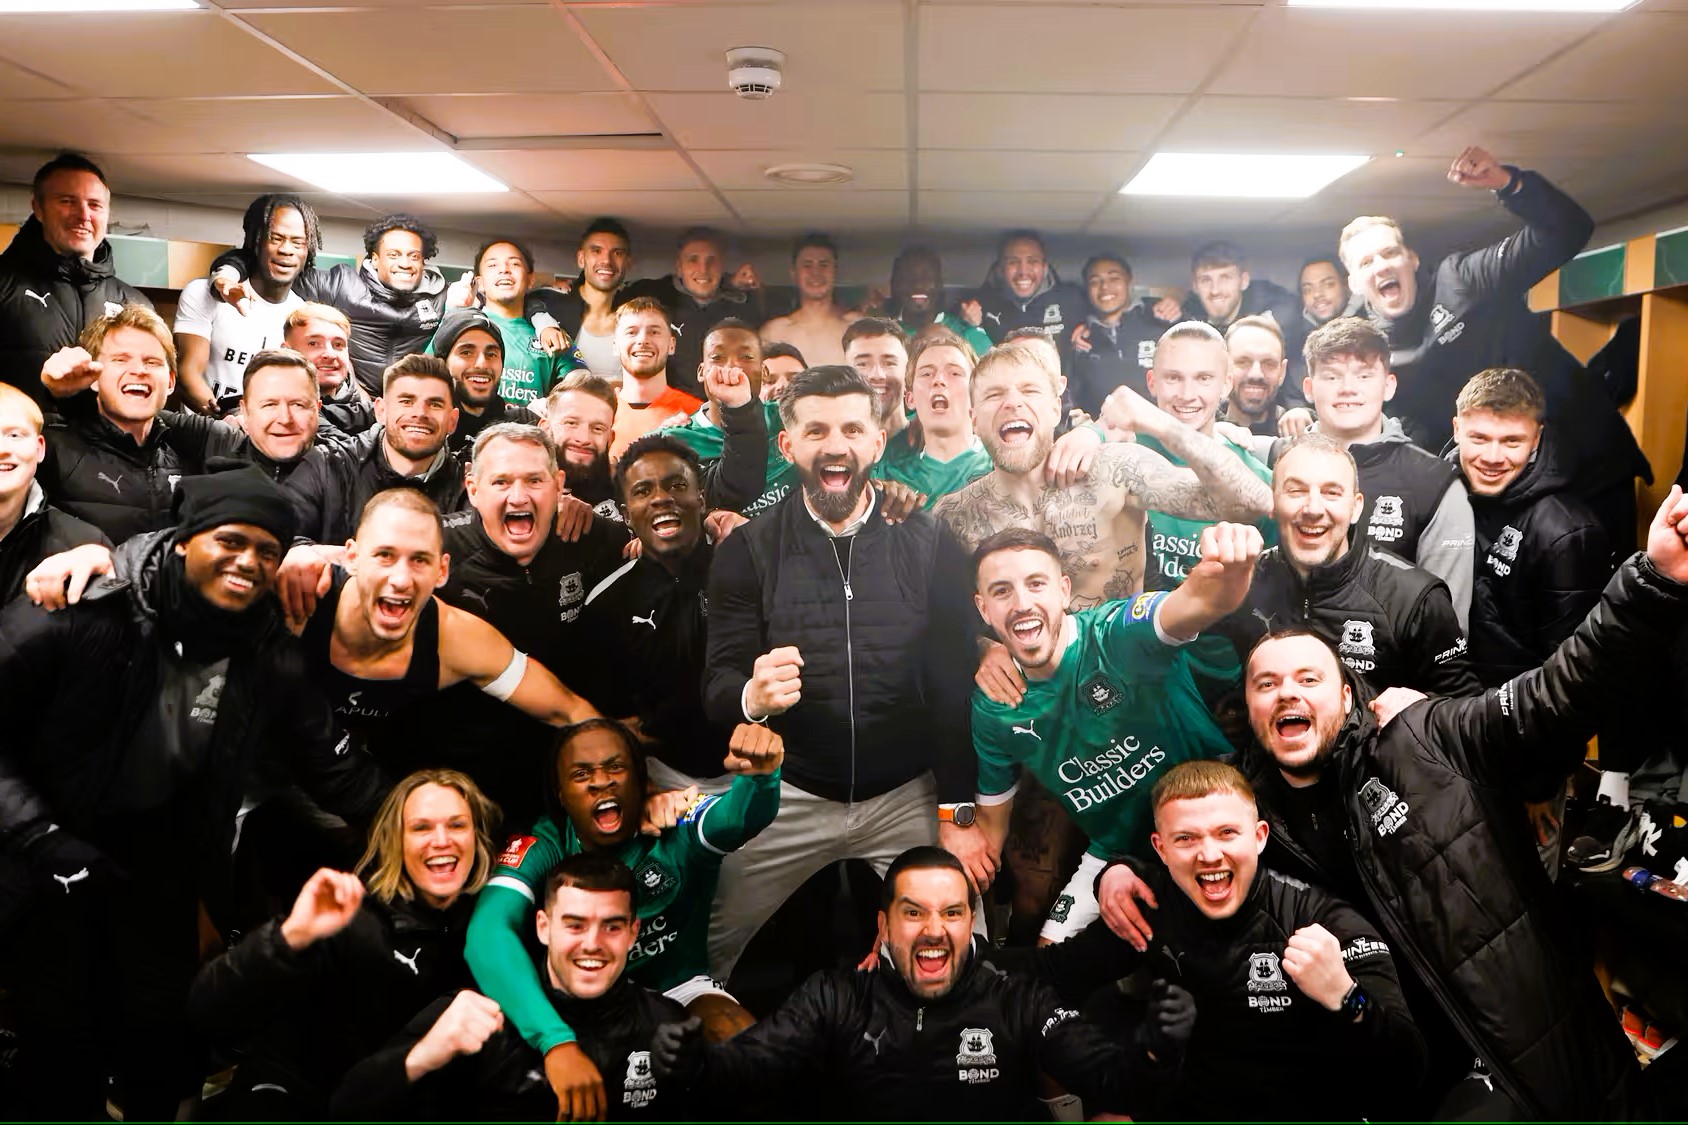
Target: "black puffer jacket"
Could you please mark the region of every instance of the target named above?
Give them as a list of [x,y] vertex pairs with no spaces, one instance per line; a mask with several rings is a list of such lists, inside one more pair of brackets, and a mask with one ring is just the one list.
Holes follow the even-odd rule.
[[1335,783],[1343,823],[1326,825],[1322,842],[1295,836],[1271,800],[1276,765],[1256,746],[1242,764],[1268,802],[1263,811],[1272,827],[1265,859],[1275,868],[1339,886],[1345,879],[1313,856],[1352,857],[1363,896],[1352,901],[1379,924],[1395,955],[1427,984],[1472,1051],[1489,1065],[1495,1082],[1534,1118],[1611,1120],[1625,1117],[1636,1063],[1586,960],[1566,940],[1575,927],[1561,915],[1524,813],[1522,795],[1568,775],[1582,757],[1584,744],[1604,715],[1634,703],[1646,668],[1661,661],[1688,619],[1688,589],[1661,576],[1645,556],[1636,555],[1611,580],[1597,609],[1541,667],[1480,695],[1427,700],[1406,709],[1380,731],[1364,705],[1351,710],[1319,788]]
[[[112,781],[132,765],[129,756],[163,753],[153,746],[132,744],[171,670],[167,653],[175,644],[160,616],[161,567],[179,566],[173,532],[156,532],[131,539],[114,552],[114,577],[97,581],[77,606],[50,615],[23,598],[0,609],[0,711],[11,718],[7,738],[0,745],[0,850],[16,854],[55,823],[72,835],[99,842],[102,824],[113,807]],[[251,640],[231,656],[203,772],[179,785],[192,785],[204,814],[200,860],[213,875],[226,867],[242,792],[266,751],[305,785],[322,806],[354,820],[366,815],[383,796],[353,756],[335,757],[330,711],[308,680],[301,651],[282,623],[278,604],[268,599],[255,608]]]
[[[335,1117],[386,1119],[550,1121],[557,1113],[558,1101],[544,1074],[544,1059],[508,1021],[475,1054],[463,1055],[412,1083],[407,1078],[404,1059],[455,999],[447,995],[418,1013],[386,1046],[353,1068],[332,1100]],[[685,1120],[696,1112],[695,1102],[651,1070],[650,1044],[661,1023],[687,1019],[686,1010],[674,1001],[622,977],[602,996],[587,1002],[551,988],[550,1000],[578,1037],[577,1042],[603,1075],[609,1120]]]
[[0,258],[0,380],[14,385],[45,405],[51,402],[38,378],[45,360],[59,349],[75,345],[83,329],[95,319],[127,303],[153,307],[144,293],[115,277],[110,242],[101,242],[91,260],[55,253],[44,239],[39,221],[32,216],[26,220]]
[[[355,376],[373,397],[381,397],[384,369],[406,354],[425,352],[445,310],[446,281],[440,270],[428,265],[417,288],[408,292],[393,289],[380,280],[370,259],[364,258],[354,263],[339,263],[328,269],[308,269],[301,271],[291,288],[303,301],[323,303],[341,310],[351,322],[350,355]],[[226,251],[213,262],[212,273],[224,266],[234,266],[243,280],[249,276],[250,265],[241,249]]]
[[1065,366],[1071,353],[1070,334],[1076,326],[1085,322],[1089,308],[1088,297],[1078,286],[1061,282],[1054,268],[1050,267],[1041,286],[1032,296],[1023,299],[1012,293],[1002,276],[1000,267],[993,266],[977,295],[982,309],[981,326],[994,343],[1000,343],[1011,330],[1028,327],[1036,328],[1048,335],[1057,346]]
[[[1151,946],[1142,955],[1099,920],[1068,940],[1036,949],[993,951],[989,957],[1006,968],[1028,967],[1075,1008],[1097,989],[1143,968],[1190,991],[1196,1001],[1197,1022],[1168,1102],[1151,1115],[1183,1120],[1350,1120],[1399,1114],[1402,1091],[1418,1085],[1425,1067],[1425,1049],[1403,997],[1396,967],[1376,928],[1354,908],[1321,889],[1259,866],[1244,903],[1232,917],[1214,920],[1200,913],[1159,862],[1129,864],[1153,891],[1160,906],[1146,915],[1154,931]],[[1358,1025],[1305,996],[1281,966],[1288,937],[1312,924],[1324,927],[1341,944],[1345,969],[1369,1000],[1370,1007]],[[1309,1075],[1305,1062],[1319,1059],[1317,1075]]]
[[1248,644],[1269,630],[1298,626],[1312,629],[1338,648],[1342,661],[1380,690],[1398,685],[1433,694],[1458,694],[1477,690],[1480,685],[1468,664],[1466,636],[1460,628],[1446,587],[1439,579],[1385,551],[1363,546],[1351,547],[1340,560],[1312,569],[1304,580],[1295,572],[1281,547],[1269,549],[1259,559],[1244,609],[1226,620],[1249,626],[1253,632],[1242,634]]
[[[1610,546],[1600,520],[1570,490],[1570,485],[1557,460],[1551,433],[1544,431],[1536,455],[1500,496],[1470,495],[1476,522],[1475,581],[1471,620],[1471,664],[1484,685],[1495,686],[1538,665],[1571,633],[1598,601],[1610,574]],[[1457,463],[1457,451],[1450,450],[1449,458]]]
[[0,539],[0,606],[22,593],[25,579],[30,571],[47,557],[83,544],[96,543],[111,547],[110,539],[96,527],[48,504],[39,482],[32,485],[18,523]]
[[1156,319],[1138,305],[1126,310],[1117,325],[1108,327],[1091,315],[1087,322],[1089,350],[1073,349],[1069,363],[1070,372],[1067,396],[1071,405],[1083,410],[1093,418],[1099,418],[1101,404],[1111,392],[1123,385],[1150,399],[1145,373],[1152,367],[1156,344],[1170,326]]
[[414,487],[430,497],[444,514],[468,507],[463,469],[446,448],[425,476],[407,477],[394,470],[383,452],[384,428],[378,425],[346,443],[329,448],[314,447],[287,479],[286,488],[297,515],[300,540],[340,546],[353,535],[363,507],[377,492],[396,487]]
[[172,510],[175,486],[183,476],[202,474],[209,459],[236,455],[245,438],[241,432],[198,415],[168,413],[155,419],[144,441],[139,443],[109,420],[89,410],[94,396],[80,395],[60,401],[67,417],[47,427],[48,456],[40,466],[38,478],[51,503],[94,526],[119,543],[143,532],[160,530],[174,525]]
[[443,912],[413,900],[398,899],[389,904],[369,895],[345,929],[295,952],[282,937],[280,919],[268,922],[201,969],[188,996],[188,1018],[207,1042],[240,1050],[243,1082],[255,1077],[285,1088],[295,1106],[315,1105],[325,1116],[331,1094],[347,1070],[380,1047],[423,1007],[471,981],[463,956],[464,934],[473,905],[473,896],[462,896]]
[[972,605],[967,563],[959,545],[928,513],[917,513],[898,525],[886,524],[877,499],[862,528],[851,538],[834,540],[821,532],[799,489],[727,538],[715,551],[708,587],[709,636],[705,707],[712,722],[742,723],[741,696],[757,657],[780,646],[798,646],[804,659],[802,700],[769,723],[789,747],[782,774],[787,781],[830,801],[860,801],[889,791],[931,769],[936,773],[939,801],[967,801],[974,791],[976,760],[968,733],[977,614]]
[[863,1121],[906,1120],[1000,1121],[1035,1118],[1038,1074],[1045,1074],[1085,1100],[1087,1111],[1122,1110],[1140,1103],[1153,1070],[1140,1049],[1111,1040],[1062,1003],[1051,988],[1027,977],[1005,974],[966,950],[967,964],[949,993],[933,1001],[915,998],[884,954],[876,971],[825,970],[810,977],[776,1012],[730,1040],[704,1049],[695,1083],[715,1099],[760,1085],[799,1090],[804,1104],[826,1106],[824,1116]]

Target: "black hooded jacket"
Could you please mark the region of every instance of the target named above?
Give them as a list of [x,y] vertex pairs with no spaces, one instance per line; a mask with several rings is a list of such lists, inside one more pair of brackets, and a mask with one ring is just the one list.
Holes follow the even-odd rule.
[[[1610,576],[1610,545],[1600,520],[1570,490],[1570,483],[1559,464],[1551,433],[1544,430],[1535,456],[1499,496],[1470,495],[1476,523],[1475,580],[1470,626],[1472,667],[1485,686],[1496,686],[1538,665],[1588,616]],[[1457,464],[1457,449],[1450,449],[1447,458]]]
[[[557,1098],[545,1076],[543,1058],[508,1021],[475,1053],[455,1058],[413,1083],[406,1077],[405,1058],[455,999],[447,995],[420,1012],[385,1046],[351,1069],[332,1101],[336,1118],[550,1121],[557,1113]],[[577,1042],[603,1076],[609,1120],[684,1120],[695,1103],[651,1069],[650,1045],[656,1030],[662,1023],[687,1019],[686,1010],[675,1001],[638,985],[624,975],[600,997],[587,1001],[551,988],[550,1000],[578,1037]]]
[[1078,286],[1061,282],[1053,266],[1049,267],[1043,282],[1033,295],[1023,299],[1012,293],[1002,275],[1000,266],[993,266],[977,294],[982,310],[981,326],[994,343],[1000,343],[1013,329],[1031,327],[1044,332],[1056,345],[1066,366],[1071,352],[1070,334],[1077,325],[1085,323],[1089,308],[1088,297]]
[[402,897],[388,903],[368,894],[346,928],[296,951],[281,936],[281,918],[268,922],[200,969],[187,999],[189,1020],[206,1041],[241,1052],[242,1082],[249,1088],[257,1080],[284,1087],[294,1108],[313,1106],[325,1116],[331,1094],[347,1070],[381,1046],[423,1007],[471,982],[463,956],[464,936],[474,897],[465,894],[443,911]]
[[44,405],[51,402],[38,378],[45,360],[59,349],[75,345],[83,329],[92,321],[122,305],[136,304],[151,308],[151,302],[141,291],[115,277],[111,244],[102,240],[91,260],[54,252],[44,239],[40,222],[32,216],[26,220],[0,258],[0,380],[13,384]]
[[1398,685],[1433,694],[1458,694],[1477,690],[1480,684],[1467,662],[1467,639],[1458,622],[1445,584],[1434,576],[1385,551],[1362,544],[1351,548],[1338,560],[1312,569],[1305,579],[1296,573],[1282,547],[1268,549],[1258,560],[1245,607],[1226,620],[1248,628],[1246,645],[1270,630],[1293,627],[1311,628],[1337,648],[1344,663],[1380,690]]
[[[1419,1083],[1426,1051],[1406,1004],[1390,950],[1373,925],[1351,906],[1321,889],[1262,866],[1257,869],[1243,905],[1227,919],[1210,919],[1199,911],[1159,862],[1132,861],[1130,866],[1153,891],[1160,908],[1147,913],[1154,939],[1142,955],[1099,920],[1068,940],[1035,949],[994,951],[987,956],[1008,969],[1026,968],[1058,991],[1064,1002],[1077,1008],[1093,991],[1143,968],[1192,992],[1198,1016],[1168,1103],[1156,1110],[1178,1120],[1332,1120],[1398,1116],[1401,1090]],[[1288,937],[1311,925],[1321,925],[1340,942],[1345,967],[1368,999],[1369,1008],[1359,1023],[1327,1009],[1300,991],[1280,965]]]
[[43,560],[53,555],[84,544],[97,543],[110,547],[112,542],[98,528],[48,504],[39,482],[34,482],[31,487],[24,509],[17,523],[0,538],[0,606],[22,594],[25,579],[30,571]]
[[110,815],[126,794],[113,791],[116,779],[139,768],[167,777],[178,807],[184,799],[201,815],[198,861],[213,879],[225,871],[242,794],[262,756],[269,756],[303,782],[322,806],[351,819],[362,819],[384,796],[352,756],[335,757],[329,708],[307,678],[302,652],[281,621],[279,605],[268,597],[251,609],[250,633],[243,628],[225,651],[229,661],[204,766],[192,776],[177,776],[163,749],[137,737],[169,678],[180,675],[178,641],[161,603],[167,586],[162,569],[182,570],[171,531],[136,536],[116,549],[113,576],[96,582],[76,607],[50,614],[22,598],[0,610],[0,708],[10,717],[8,735],[0,747],[0,850],[18,855],[53,826],[100,846]]
[[1594,230],[1594,219],[1579,205],[1535,172],[1514,170],[1519,178],[1515,192],[1497,195],[1504,209],[1523,221],[1523,229],[1479,250],[1451,254],[1435,265],[1421,265],[1417,277],[1417,300],[1404,316],[1392,321],[1368,309],[1372,321],[1387,337],[1398,388],[1390,407],[1415,443],[1430,451],[1440,450],[1450,438],[1454,399],[1470,376],[1490,367],[1511,366],[1529,371],[1546,393],[1549,420],[1557,423],[1568,444],[1561,451],[1567,474],[1585,497],[1639,475],[1652,479],[1650,470],[1633,435],[1599,385],[1549,333],[1545,318],[1530,314],[1524,302],[1528,289],[1582,250]]
[[1358,700],[1338,733],[1329,762],[1312,791],[1325,791],[1331,816],[1291,817],[1275,762],[1256,745],[1240,763],[1255,785],[1271,830],[1263,860],[1276,869],[1338,888],[1378,925],[1403,969],[1410,967],[1457,1030],[1467,1049],[1487,1062],[1496,1085],[1533,1117],[1556,1119],[1618,1119],[1627,1114],[1636,1062],[1585,957],[1566,940],[1576,929],[1561,913],[1524,812],[1524,794],[1567,776],[1581,759],[1585,741],[1604,717],[1635,702],[1646,668],[1661,661],[1688,619],[1688,588],[1662,576],[1644,555],[1636,555],[1619,570],[1594,611],[1543,665],[1483,694],[1427,700],[1406,708],[1381,730]]

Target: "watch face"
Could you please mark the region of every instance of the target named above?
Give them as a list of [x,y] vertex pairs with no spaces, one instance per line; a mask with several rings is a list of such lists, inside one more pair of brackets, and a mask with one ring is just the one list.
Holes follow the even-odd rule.
[[953,811],[953,822],[958,826],[964,827],[971,826],[975,820],[975,806],[971,804],[958,804]]

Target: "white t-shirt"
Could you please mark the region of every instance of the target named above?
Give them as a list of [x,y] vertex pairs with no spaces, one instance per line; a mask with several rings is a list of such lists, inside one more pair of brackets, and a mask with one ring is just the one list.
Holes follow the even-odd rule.
[[304,301],[291,291],[280,303],[270,303],[257,296],[252,298],[247,315],[243,316],[231,306],[217,298],[206,279],[200,278],[191,282],[181,290],[173,331],[177,333],[199,336],[210,340],[210,354],[204,376],[218,400],[241,394],[244,369],[254,353],[264,349],[281,347],[285,320],[291,311]]
[[574,338],[574,344],[589,370],[594,374],[619,384],[622,372],[622,366],[613,334],[600,336],[588,334],[583,330]]

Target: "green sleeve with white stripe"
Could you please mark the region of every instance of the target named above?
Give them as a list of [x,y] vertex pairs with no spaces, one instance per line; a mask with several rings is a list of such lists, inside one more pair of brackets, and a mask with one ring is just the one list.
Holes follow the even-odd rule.
[[700,846],[701,853],[718,858],[743,846],[771,824],[777,816],[780,800],[780,774],[778,770],[770,774],[736,776],[725,794],[707,798],[682,820],[689,841]]
[[[480,893],[466,934],[465,959],[482,993],[496,1002],[527,1043],[542,1055],[553,1047],[575,1041],[575,1032],[563,1021],[549,999],[537,967],[524,943],[523,934],[532,929],[546,877],[562,858],[559,848],[545,838],[517,837],[500,858],[491,881]],[[513,863],[506,862],[521,840],[532,840]]]
[[1014,789],[1018,779],[1015,760],[1001,744],[998,736],[1005,715],[1011,716],[1011,712],[990,703],[983,693],[975,690],[971,726],[973,744],[978,761],[976,785],[977,796],[993,797],[1008,793]]

